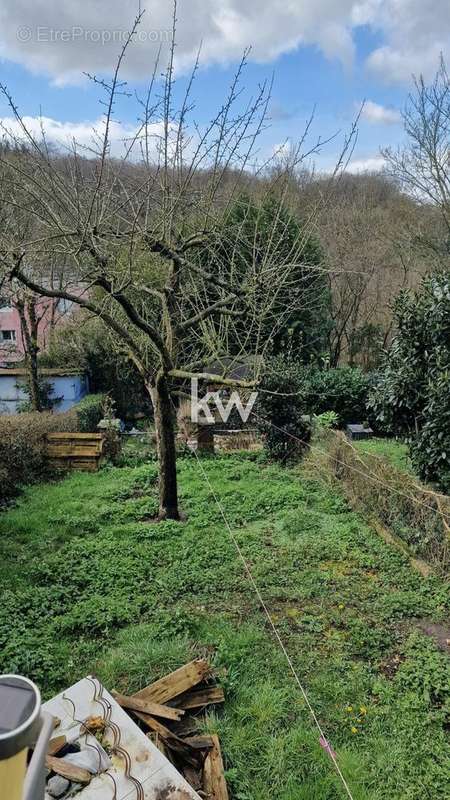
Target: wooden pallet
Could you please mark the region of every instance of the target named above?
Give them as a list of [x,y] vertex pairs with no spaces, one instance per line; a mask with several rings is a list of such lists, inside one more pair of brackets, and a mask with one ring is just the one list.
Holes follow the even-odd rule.
[[103,455],[103,438],[101,433],[51,433],[47,435],[47,459],[50,466],[57,469],[88,471],[92,472],[97,471],[101,463]]

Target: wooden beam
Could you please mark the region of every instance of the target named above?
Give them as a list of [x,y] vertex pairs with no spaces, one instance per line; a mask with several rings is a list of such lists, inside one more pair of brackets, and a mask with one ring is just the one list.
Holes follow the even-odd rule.
[[218,704],[224,702],[224,694],[223,689],[219,686],[212,686],[206,688],[187,692],[175,698],[172,704],[178,708],[187,710],[204,707],[211,704]]
[[151,701],[162,704],[185,692],[205,679],[210,673],[210,668],[208,662],[204,660],[194,660],[132,695],[134,698]]
[[52,738],[48,743],[47,750],[47,755],[53,756],[61,750],[67,743],[66,736],[63,735]]
[[207,734],[205,735],[197,735],[188,737],[184,740],[196,749],[207,750],[211,750],[214,746],[214,742],[212,736]]
[[175,721],[179,721],[185,712],[183,709],[178,709],[156,703],[149,700],[145,700],[134,697],[129,697],[113,691],[111,693],[118,704],[123,708],[141,712],[164,719]]
[[213,744],[213,748],[209,751],[204,764],[204,771],[203,775],[204,789],[209,800],[230,800],[224,775],[224,769],[219,740],[217,735],[212,735]]
[[62,758],[58,758],[51,756],[46,756],[45,761],[45,766],[52,771],[73,782],[83,784],[89,784],[93,776],[88,770],[78,767],[66,761]]
[[[141,712],[132,712],[140,719],[142,719],[152,732],[158,734],[161,738],[166,746],[173,750],[181,756],[184,761],[195,767],[199,765],[198,753],[195,752],[195,748],[190,745],[152,717],[148,715],[141,714]],[[148,738],[152,738],[152,734],[147,734]]]

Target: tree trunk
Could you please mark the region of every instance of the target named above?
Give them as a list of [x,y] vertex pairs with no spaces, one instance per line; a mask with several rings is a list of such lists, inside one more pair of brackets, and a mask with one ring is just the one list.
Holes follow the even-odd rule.
[[[37,337],[38,337],[38,325],[33,301],[29,301],[25,311],[25,303],[21,300],[16,300],[16,306],[20,319],[22,338],[25,348],[25,357],[29,375],[28,374],[30,402],[32,409],[38,412],[42,411],[39,382],[38,363],[38,355],[39,349]],[[28,313],[27,319],[26,309]]]
[[33,349],[29,355],[29,376],[30,398],[31,405],[34,411],[42,411],[39,382],[37,355],[37,351]]
[[155,385],[147,386],[152,400],[154,411],[159,469],[159,519],[170,519],[179,520],[176,462],[175,429],[175,421],[167,381],[164,376],[159,376]]

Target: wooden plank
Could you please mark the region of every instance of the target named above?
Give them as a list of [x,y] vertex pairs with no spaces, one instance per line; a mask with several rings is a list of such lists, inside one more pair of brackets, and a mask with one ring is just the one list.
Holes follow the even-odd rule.
[[186,710],[204,707],[211,704],[219,704],[224,702],[224,694],[223,689],[219,686],[213,686],[203,689],[191,691],[184,693],[173,700],[173,705],[178,708],[181,708]]
[[211,735],[194,735],[196,736],[187,737],[185,740],[188,744],[196,749],[205,750],[210,750],[214,748],[214,743],[213,739]]
[[47,442],[47,448],[54,449],[69,450],[74,447],[88,448],[97,450],[101,449],[101,441],[80,440],[71,440],[66,440],[62,441],[58,440],[50,441]]
[[62,439],[66,440],[69,439],[77,439],[81,440],[83,439],[102,440],[102,434],[98,433],[90,433],[68,432],[55,432],[47,434],[47,440]]
[[144,688],[133,695],[134,698],[149,700],[159,703],[164,703],[181,694],[199,683],[209,675],[210,669],[208,662],[199,659],[191,662]]
[[62,447],[69,447],[73,444],[85,445],[87,447],[99,447],[103,441],[103,439],[98,439],[97,436],[84,436],[80,439],[73,433],[63,439],[59,436],[55,436],[51,437],[51,433],[47,435],[47,443],[50,445],[59,445]]
[[57,437],[50,438],[50,433],[47,438],[47,442],[48,446],[52,446],[69,447],[73,445],[86,446],[99,447],[103,444],[103,439],[92,436],[91,435],[80,438],[74,435],[70,435],[70,437],[63,438]]
[[[136,711],[134,712],[135,716],[142,720],[154,733],[156,733],[166,741],[171,740],[175,741],[184,746],[184,741],[168,728],[148,714]],[[190,747],[187,744],[186,747]]]
[[205,760],[203,778],[205,791],[209,800],[230,800],[224,775],[224,768],[218,735],[212,735],[213,747],[208,754]]
[[171,723],[171,729],[179,736],[184,739],[189,736],[192,736],[198,732],[198,720],[196,717],[192,716],[187,713],[179,722],[175,722]]
[[[191,746],[165,726],[149,715],[144,714],[140,712],[133,712],[138,718],[145,722],[152,732],[158,734],[162,739],[166,745],[180,755],[186,762],[195,767],[199,764],[198,754],[196,754],[196,749]],[[146,734],[151,738],[152,734]]]
[[184,766],[182,771],[184,777],[189,785],[197,792],[201,791],[203,783],[202,778],[201,769],[195,769],[189,766]]
[[47,768],[67,779],[76,783],[87,784],[91,781],[92,775],[88,770],[73,765],[62,758],[58,758],[53,756],[46,756],[45,760],[45,764]]
[[71,462],[71,468],[74,470],[90,472],[96,472],[99,467],[98,462],[92,462]]
[[76,445],[72,447],[62,446],[64,447],[47,446],[47,454],[49,457],[64,458],[74,458],[79,457],[83,458],[96,457],[100,456],[100,451],[96,447]]
[[171,754],[169,748],[165,744],[164,739],[157,733],[152,734],[147,734],[151,739],[160,752],[172,763]]
[[74,453],[78,452],[82,453],[86,452],[101,453],[102,449],[99,445],[99,443],[83,442],[68,442],[64,443],[60,442],[47,442],[46,449],[48,453],[63,454]]
[[185,713],[183,709],[178,709],[156,703],[149,700],[144,700],[134,697],[128,697],[114,691],[110,692],[122,708],[143,712],[143,713],[170,720],[178,721]]
[[91,436],[87,437],[80,438],[80,439],[73,435],[69,437],[65,438],[55,437],[51,438],[48,434],[47,441],[48,446],[62,446],[68,447],[75,444],[82,446],[100,447],[103,441],[102,439],[95,438]]
[[59,752],[66,744],[67,742],[66,736],[62,735],[53,738],[49,742],[47,748],[47,755],[52,756]]

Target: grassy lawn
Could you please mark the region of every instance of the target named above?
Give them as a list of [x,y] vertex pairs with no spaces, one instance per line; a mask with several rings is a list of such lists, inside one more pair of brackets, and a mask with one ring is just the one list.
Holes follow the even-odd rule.
[[[255,599],[217,507],[193,456],[179,461],[180,486],[187,523],[155,523],[157,474],[155,463],[106,469],[97,474],[75,474],[62,482],[27,489],[17,506],[0,515],[0,575],[3,595],[0,610],[0,670],[23,672],[38,681],[47,696],[94,670],[110,689],[134,690],[194,656],[207,654],[216,666],[227,667],[225,710],[209,717],[207,726],[220,733],[233,800],[336,800],[344,796],[327,755],[322,750],[304,704]],[[449,711],[449,661],[432,640],[418,630],[417,620],[422,617],[437,622],[448,619],[449,592],[438,578],[425,579],[413,572],[402,554],[386,545],[334,490],[314,479],[305,468],[288,470],[264,464],[259,455],[216,457],[202,461],[317,713],[333,745],[356,800],[437,800],[447,795],[449,774],[446,752],[445,713]]]
[[405,443],[394,439],[380,438],[375,438],[367,440],[355,441],[352,443],[360,452],[382,457],[386,459],[399,469],[413,474],[413,470],[409,456],[408,447]]

